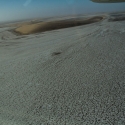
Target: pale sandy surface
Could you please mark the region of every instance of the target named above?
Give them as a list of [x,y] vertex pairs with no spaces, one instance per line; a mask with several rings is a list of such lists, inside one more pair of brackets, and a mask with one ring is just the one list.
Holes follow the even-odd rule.
[[0,125],[125,125],[125,21],[109,22],[106,18],[104,21],[82,26],[45,32],[43,33],[24,36],[18,36],[7,30],[10,28],[0,29]]

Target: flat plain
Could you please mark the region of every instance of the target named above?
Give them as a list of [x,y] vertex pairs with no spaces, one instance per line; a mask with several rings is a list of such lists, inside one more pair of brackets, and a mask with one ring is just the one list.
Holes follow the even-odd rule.
[[125,125],[125,13],[109,14],[107,14],[78,17],[58,20],[48,21],[43,22],[38,20],[12,24],[1,26],[0,31],[0,125]]

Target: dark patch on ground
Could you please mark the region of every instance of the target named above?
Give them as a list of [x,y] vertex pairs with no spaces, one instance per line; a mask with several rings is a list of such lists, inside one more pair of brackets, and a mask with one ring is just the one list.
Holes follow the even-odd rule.
[[53,52],[52,55],[53,56],[59,55],[63,52]]
[[109,19],[108,21],[110,22],[117,21],[125,21],[125,14],[115,14],[117,15],[112,15]]
[[113,14],[109,16],[116,17],[120,17],[125,16],[125,14]]

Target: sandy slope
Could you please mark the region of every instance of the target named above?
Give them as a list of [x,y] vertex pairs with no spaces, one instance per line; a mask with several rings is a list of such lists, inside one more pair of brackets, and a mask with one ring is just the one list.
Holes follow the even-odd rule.
[[[1,28],[0,38],[0,125],[107,125],[125,125],[125,21],[110,22],[106,19],[102,22],[98,22],[94,24],[87,25],[76,27],[45,32],[45,33],[23,36],[16,36],[8,31],[3,31]],[[6,32],[10,33],[9,35],[2,37]]]
[[18,34],[26,35],[36,33],[48,31],[59,29],[63,28],[67,28],[77,26],[88,24],[89,24],[97,22],[102,21],[104,17],[102,16],[96,16],[94,17],[82,19],[78,20],[80,19],[75,19],[65,20],[61,21],[63,20],[55,21],[43,22],[33,23],[27,24],[23,24],[17,28],[16,27],[15,32],[20,33]]

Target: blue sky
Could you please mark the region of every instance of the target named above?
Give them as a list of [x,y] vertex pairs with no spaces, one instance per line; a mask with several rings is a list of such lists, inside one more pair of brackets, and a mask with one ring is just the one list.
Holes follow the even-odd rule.
[[60,15],[58,16],[67,15],[81,14],[90,13],[103,12],[120,11],[125,11],[125,3],[107,3],[102,4],[98,3],[94,3],[89,0],[0,0],[0,21],[5,21],[21,19],[34,18],[42,18],[51,16],[55,16]]

